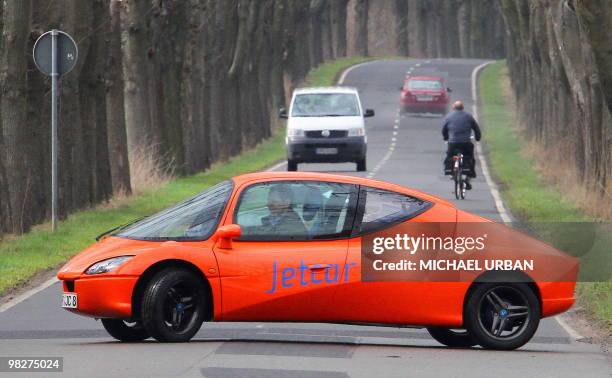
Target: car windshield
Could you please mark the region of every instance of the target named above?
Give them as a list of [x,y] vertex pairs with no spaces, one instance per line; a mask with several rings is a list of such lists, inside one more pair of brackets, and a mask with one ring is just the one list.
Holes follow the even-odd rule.
[[318,93],[314,94],[301,94],[296,96],[293,103],[291,117],[310,117],[333,116],[359,116],[360,113],[357,96],[351,93]]
[[214,231],[225,208],[233,188],[232,181],[226,180],[204,191],[196,196],[181,203],[128,226],[113,234],[115,236],[140,240],[175,240],[180,241],[205,240],[211,236]]
[[411,90],[437,90],[442,89],[442,84],[440,81],[436,80],[411,80],[409,81],[408,82],[408,89]]

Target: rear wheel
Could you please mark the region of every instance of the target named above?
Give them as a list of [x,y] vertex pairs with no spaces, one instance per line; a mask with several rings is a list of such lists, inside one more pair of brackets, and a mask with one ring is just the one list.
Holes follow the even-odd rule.
[[450,347],[459,348],[465,348],[474,346],[478,344],[466,330],[458,330],[446,328],[438,327],[428,327],[427,329],[430,334],[434,339],[442,344]]
[[127,342],[135,342],[144,340],[150,337],[148,333],[144,328],[140,322],[129,322],[122,319],[101,319],[102,324],[106,331],[114,338],[120,341]]
[[468,331],[480,345],[488,349],[509,350],[517,349],[525,344],[532,338],[538,327],[540,318],[540,306],[538,298],[531,288],[526,283],[481,283],[471,293],[466,304],[464,319],[465,324]]
[[143,325],[150,335],[160,342],[185,342],[190,340],[199,330],[208,312],[209,304],[204,285],[199,277],[187,270],[171,268],[163,270],[154,276],[144,292],[141,313]]
[[287,165],[287,170],[290,171],[297,171],[298,165],[296,161],[292,160],[288,160]]
[[454,191],[456,199],[460,199],[461,183],[461,176],[462,175],[458,174],[458,170],[455,167],[455,170],[453,174],[454,176]]
[[362,160],[357,161],[357,171],[361,172],[366,171],[366,159],[362,159]]

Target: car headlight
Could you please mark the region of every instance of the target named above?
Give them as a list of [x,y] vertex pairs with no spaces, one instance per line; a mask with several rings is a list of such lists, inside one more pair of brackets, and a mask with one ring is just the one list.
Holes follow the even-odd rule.
[[92,265],[87,269],[85,273],[89,275],[106,273],[112,271],[130,259],[135,256],[120,256],[100,261]]
[[361,128],[357,128],[349,129],[348,134],[348,136],[352,136],[350,137],[357,136],[364,136],[365,134],[365,130],[362,126]]
[[299,137],[304,136],[304,130],[302,129],[288,129],[287,132],[287,136],[290,137]]

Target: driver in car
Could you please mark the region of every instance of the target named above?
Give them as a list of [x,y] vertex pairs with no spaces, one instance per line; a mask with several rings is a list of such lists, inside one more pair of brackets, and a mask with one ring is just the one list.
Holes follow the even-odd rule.
[[307,236],[309,234],[303,222],[300,217],[293,208],[292,203],[293,194],[290,187],[286,185],[273,185],[268,193],[267,206],[270,214],[262,218],[262,225],[257,232],[264,235],[288,235],[300,237]]

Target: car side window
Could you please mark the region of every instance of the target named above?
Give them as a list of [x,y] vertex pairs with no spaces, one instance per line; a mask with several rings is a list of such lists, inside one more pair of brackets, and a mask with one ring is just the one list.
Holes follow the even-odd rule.
[[356,224],[356,233],[363,234],[383,229],[394,224],[407,220],[416,216],[427,210],[433,203],[418,198],[391,191],[367,187],[362,187],[359,196],[360,219]]
[[350,236],[356,209],[357,189],[355,185],[327,182],[305,181],[278,181],[252,185],[243,191],[238,202],[234,215],[234,223],[241,225],[242,235],[239,240],[266,240],[275,241],[318,240],[339,238]]

